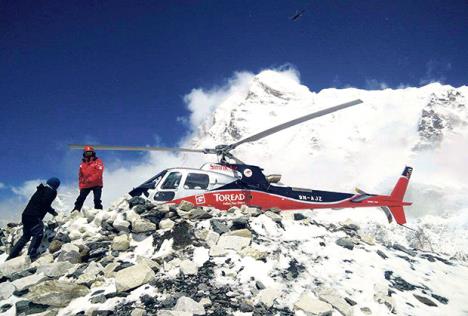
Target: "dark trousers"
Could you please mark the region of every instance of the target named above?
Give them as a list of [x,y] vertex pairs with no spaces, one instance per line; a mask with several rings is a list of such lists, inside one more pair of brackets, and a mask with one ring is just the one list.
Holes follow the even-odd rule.
[[93,187],[91,188],[85,188],[80,190],[80,193],[75,203],[75,207],[73,208],[76,210],[81,210],[82,207],[88,195],[91,191],[93,191],[94,199],[94,208],[97,209],[103,209],[102,203],[101,200],[102,191],[102,187]]
[[31,238],[32,236],[32,240],[28,250],[28,254],[31,258],[35,258],[37,255],[37,251],[41,243],[43,236],[43,230],[44,226],[41,220],[40,222],[31,224],[23,223],[23,235],[13,247],[7,260],[17,257],[21,252],[24,247]]

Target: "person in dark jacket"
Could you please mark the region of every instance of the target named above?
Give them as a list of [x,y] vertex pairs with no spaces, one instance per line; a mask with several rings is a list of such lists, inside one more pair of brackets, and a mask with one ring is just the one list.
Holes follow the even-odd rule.
[[75,203],[74,210],[80,211],[89,193],[92,191],[94,196],[94,209],[103,209],[101,198],[103,185],[103,179],[104,165],[101,159],[97,158],[93,146],[85,146],[84,148],[82,161],[80,165],[79,174],[79,185],[80,193]]
[[54,216],[58,215],[51,205],[57,195],[57,189],[60,185],[60,180],[54,177],[47,180],[46,185],[41,183],[37,188],[36,192],[34,193],[22,214],[23,234],[19,240],[12,248],[9,256],[7,260],[17,257],[30,239],[33,237],[28,250],[28,254],[32,261],[38,257],[37,251],[42,241],[44,226],[42,221],[47,212]]

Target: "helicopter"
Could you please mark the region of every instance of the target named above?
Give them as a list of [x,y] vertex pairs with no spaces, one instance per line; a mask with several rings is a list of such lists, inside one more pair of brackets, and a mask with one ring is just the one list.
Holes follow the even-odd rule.
[[[157,174],[129,192],[130,196],[143,196],[157,204],[172,203],[178,204],[184,201],[192,202],[194,206],[201,206],[214,207],[221,210],[226,210],[244,205],[258,208],[262,210],[275,209],[285,210],[316,209],[334,209],[368,207],[377,207],[382,208],[390,224],[394,218],[398,225],[403,225],[407,222],[403,207],[413,204],[403,200],[406,192],[413,168],[406,166],[393,189],[389,195],[370,194],[358,189],[353,193],[334,192],[287,186],[281,183],[281,174],[265,175],[261,167],[244,163],[231,153],[234,149],[243,144],[256,141],[291,127],[322,116],[354,106],[363,102],[359,99],[324,109],[292,120],[260,132],[231,144],[223,144],[210,148],[199,149],[185,148],[124,146],[92,145],[96,150],[159,151],[186,152],[217,155],[218,159],[217,163],[206,163],[199,168],[168,168]],[[68,146],[72,149],[81,149],[87,145],[74,144]]]

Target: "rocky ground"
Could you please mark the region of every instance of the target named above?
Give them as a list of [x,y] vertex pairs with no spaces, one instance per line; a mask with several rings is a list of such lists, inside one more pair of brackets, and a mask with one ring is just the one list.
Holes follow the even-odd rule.
[[210,208],[196,208],[188,202],[177,205],[154,205],[141,197],[121,201],[108,210],[102,211],[87,209],[81,213],[61,214],[47,225],[41,257],[32,263],[25,255],[5,262],[6,254],[12,242],[20,237],[21,226],[11,224],[0,232],[0,315],[221,315],[466,315],[468,310],[466,306],[468,271],[465,261],[376,238],[350,220],[334,224],[315,221],[312,211],[298,212],[260,211],[254,208],[242,207],[223,212]]

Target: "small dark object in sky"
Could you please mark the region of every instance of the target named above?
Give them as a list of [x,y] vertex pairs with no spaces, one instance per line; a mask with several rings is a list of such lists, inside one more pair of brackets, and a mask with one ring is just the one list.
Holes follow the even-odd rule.
[[293,21],[295,21],[302,17],[302,16],[305,12],[305,9],[300,11],[298,9],[295,14],[289,18]]

